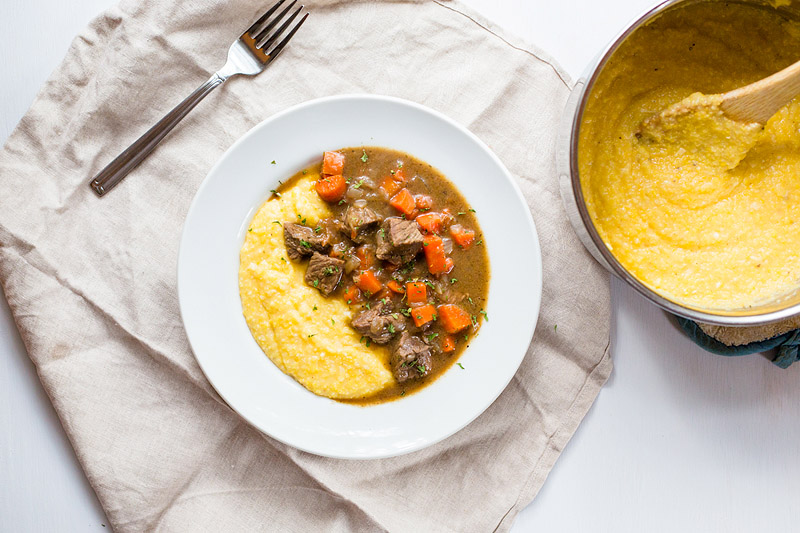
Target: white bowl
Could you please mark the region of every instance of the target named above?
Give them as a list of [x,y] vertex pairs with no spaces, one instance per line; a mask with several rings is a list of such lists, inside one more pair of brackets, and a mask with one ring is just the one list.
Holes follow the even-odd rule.
[[[443,115],[415,103],[381,96],[351,95],[319,99],[295,106],[260,123],[230,147],[202,183],[187,214],[179,253],[178,288],[181,313],[192,349],[207,378],[225,401],[255,427],[274,438],[305,451],[330,457],[363,459],[394,456],[427,447],[458,431],[482,413],[501,393],[519,367],[531,340],[539,312],[542,276],[540,250],[533,220],[517,185],[498,158],[476,136]],[[359,145],[387,147],[403,151],[433,165],[453,182],[476,211],[492,266],[487,309],[488,319],[459,360],[464,369],[456,365],[423,390],[392,402],[361,407],[316,396],[280,371],[259,348],[244,321],[238,287],[239,252],[249,222],[255,211],[279,183],[320,158],[323,151]]]

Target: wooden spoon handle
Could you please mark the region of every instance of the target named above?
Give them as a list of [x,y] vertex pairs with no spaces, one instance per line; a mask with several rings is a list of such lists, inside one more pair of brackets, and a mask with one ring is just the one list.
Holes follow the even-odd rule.
[[725,93],[720,107],[727,116],[735,120],[743,122],[757,122],[763,124],[767,122],[771,116],[792,99],[800,92],[800,60],[790,66],[768,77],[746,86]]

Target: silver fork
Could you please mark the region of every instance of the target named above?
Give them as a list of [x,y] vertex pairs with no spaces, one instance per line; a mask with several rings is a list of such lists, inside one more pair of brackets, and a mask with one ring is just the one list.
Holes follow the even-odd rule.
[[273,47],[275,43],[286,31],[303,9],[303,4],[292,12],[280,26],[278,25],[296,4],[297,0],[293,1],[277,14],[273,16],[286,0],[279,0],[238,38],[230,47],[225,65],[213,75],[96,175],[89,184],[97,195],[102,197],[122,180],[125,176],[145,159],[159,143],[194,107],[214,89],[222,84],[229,78],[236,75],[245,75],[252,76],[261,72],[277,57],[308,17],[308,12],[290,29],[284,38]]

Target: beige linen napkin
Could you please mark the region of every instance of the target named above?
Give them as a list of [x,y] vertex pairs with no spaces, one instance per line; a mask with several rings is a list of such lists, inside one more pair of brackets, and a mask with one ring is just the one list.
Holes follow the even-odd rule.
[[[534,498],[554,463],[610,373],[608,276],[581,247],[562,212],[554,166],[555,130],[569,87],[562,72],[533,48],[508,37],[456,4],[396,2],[313,3],[311,17],[278,61],[260,77],[233,79],[197,107],[145,162],[106,198],[97,199],[86,184],[90,177],[222,64],[228,45],[263,7],[262,2],[210,0],[193,1],[128,0],[97,18],[73,43],[65,60],[48,81],[0,155],[0,276],[22,337],[79,458],[114,528],[119,531],[473,531],[508,530],[517,512]],[[518,179],[536,221],[544,255],[544,292],[538,328],[523,364],[502,396],[476,422],[437,445],[402,457],[372,461],[333,460],[304,453],[268,438],[246,424],[217,397],[196,364],[183,332],[176,294],[176,259],[183,220],[195,191],[211,166],[234,141],[260,121],[293,104],[325,95],[354,92],[388,94],[423,103],[452,117],[486,141]]]

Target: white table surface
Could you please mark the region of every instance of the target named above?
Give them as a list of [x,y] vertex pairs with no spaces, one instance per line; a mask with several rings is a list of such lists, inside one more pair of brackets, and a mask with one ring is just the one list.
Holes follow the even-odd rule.
[[[705,353],[686,340],[658,310],[621,283],[613,281],[612,348],[615,367],[612,376],[558,462],[536,500],[520,514],[513,531],[656,531],[798,531],[800,524],[800,363],[788,370],[779,369],[759,356],[729,359]],[[85,478],[21,342],[4,298],[0,302],[0,532],[101,531],[108,521]],[[115,0],[1,0],[0,5],[0,69],[5,80],[0,86],[0,143],[5,140],[28,107],[42,84],[61,60],[74,35],[95,15]],[[630,20],[655,0],[464,0],[488,18],[549,52],[575,79],[595,54]],[[29,29],[34,27],[41,40],[30,39]]]

